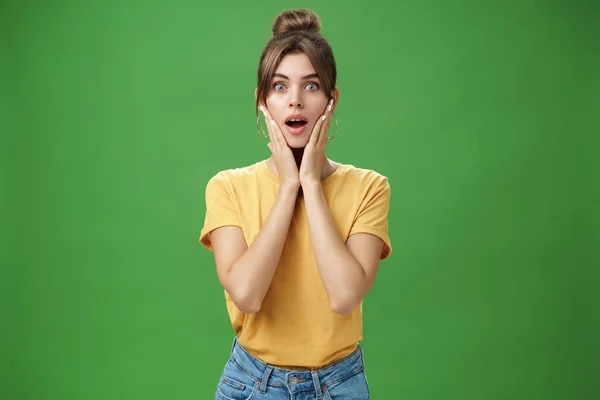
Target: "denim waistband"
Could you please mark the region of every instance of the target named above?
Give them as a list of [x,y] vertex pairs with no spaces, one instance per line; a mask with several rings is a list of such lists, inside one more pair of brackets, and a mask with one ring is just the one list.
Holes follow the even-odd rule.
[[261,393],[265,391],[267,385],[271,386],[286,387],[290,393],[295,393],[315,388],[318,399],[322,397],[321,388],[336,382],[342,381],[355,374],[361,372],[364,368],[362,349],[360,344],[355,351],[344,358],[318,370],[293,370],[276,367],[268,364],[250,354],[239,343],[236,335],[234,339],[231,351],[230,360],[257,382],[260,382]]

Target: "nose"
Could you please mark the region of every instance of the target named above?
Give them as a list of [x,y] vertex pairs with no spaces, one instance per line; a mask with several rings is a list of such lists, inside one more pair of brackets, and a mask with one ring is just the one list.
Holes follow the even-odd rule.
[[289,106],[292,108],[302,108],[303,106],[303,101],[302,94],[301,90],[295,89],[293,89],[289,91],[290,95],[289,102]]

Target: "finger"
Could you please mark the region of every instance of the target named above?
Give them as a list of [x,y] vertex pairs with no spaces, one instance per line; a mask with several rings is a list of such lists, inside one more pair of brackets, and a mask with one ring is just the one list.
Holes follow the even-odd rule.
[[330,116],[332,113],[334,100],[332,98],[328,103],[322,115],[317,122],[315,129],[318,129],[316,137],[316,145],[320,145],[324,141],[327,136],[329,125],[330,120]]
[[323,124],[319,138],[319,140],[318,144],[319,148],[324,150],[326,146],[328,139],[328,134],[330,123],[331,120],[330,115],[326,115]]
[[275,121],[266,108],[261,106],[269,131],[270,137],[272,141],[278,149],[283,149],[285,139],[283,138],[283,134]]
[[285,139],[281,130],[275,120],[271,117],[270,119],[275,139],[276,140],[279,147],[281,150],[286,144]]
[[323,148],[325,148],[328,140],[328,134],[331,120],[331,116],[327,115],[323,125],[321,134],[320,135],[319,145]]
[[327,114],[322,130],[322,134],[321,139],[322,137],[323,146],[326,146],[327,141],[329,140],[328,137],[332,119],[332,111],[328,111]]
[[328,102],[327,111],[329,114],[333,113],[333,109],[334,99],[331,99],[329,103]]
[[264,116],[266,125],[269,133],[269,137],[271,141],[271,144],[278,148],[279,144],[277,136],[274,127],[273,119],[270,116],[267,109],[262,105],[260,105],[260,109]]
[[277,122],[273,119],[274,128],[279,139],[280,144],[284,149],[288,147],[288,144],[282,129]]
[[323,127],[322,140],[325,144],[326,145],[328,138],[328,134],[331,123],[331,117],[333,113],[333,109],[334,99],[331,99],[328,106],[327,105],[326,115],[326,119]]
[[323,115],[318,118],[317,123],[316,123],[310,138],[308,143],[314,146],[318,143],[321,136],[322,129],[325,118],[326,120],[326,115]]

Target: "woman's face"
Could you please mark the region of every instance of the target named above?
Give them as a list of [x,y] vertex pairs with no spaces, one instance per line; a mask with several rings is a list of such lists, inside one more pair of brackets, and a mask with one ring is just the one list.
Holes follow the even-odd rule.
[[[285,55],[276,69],[266,101],[266,107],[279,126],[290,148],[301,148],[307,145],[314,126],[319,117],[323,115],[330,99],[329,95],[324,92],[321,83],[311,62],[307,55],[303,53]],[[334,106],[337,106],[337,92]]]

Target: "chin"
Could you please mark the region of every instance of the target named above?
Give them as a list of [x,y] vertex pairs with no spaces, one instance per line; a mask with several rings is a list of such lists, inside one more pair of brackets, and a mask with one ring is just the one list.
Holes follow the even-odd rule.
[[308,143],[308,139],[292,136],[292,137],[286,140],[289,147],[292,148],[305,148]]

